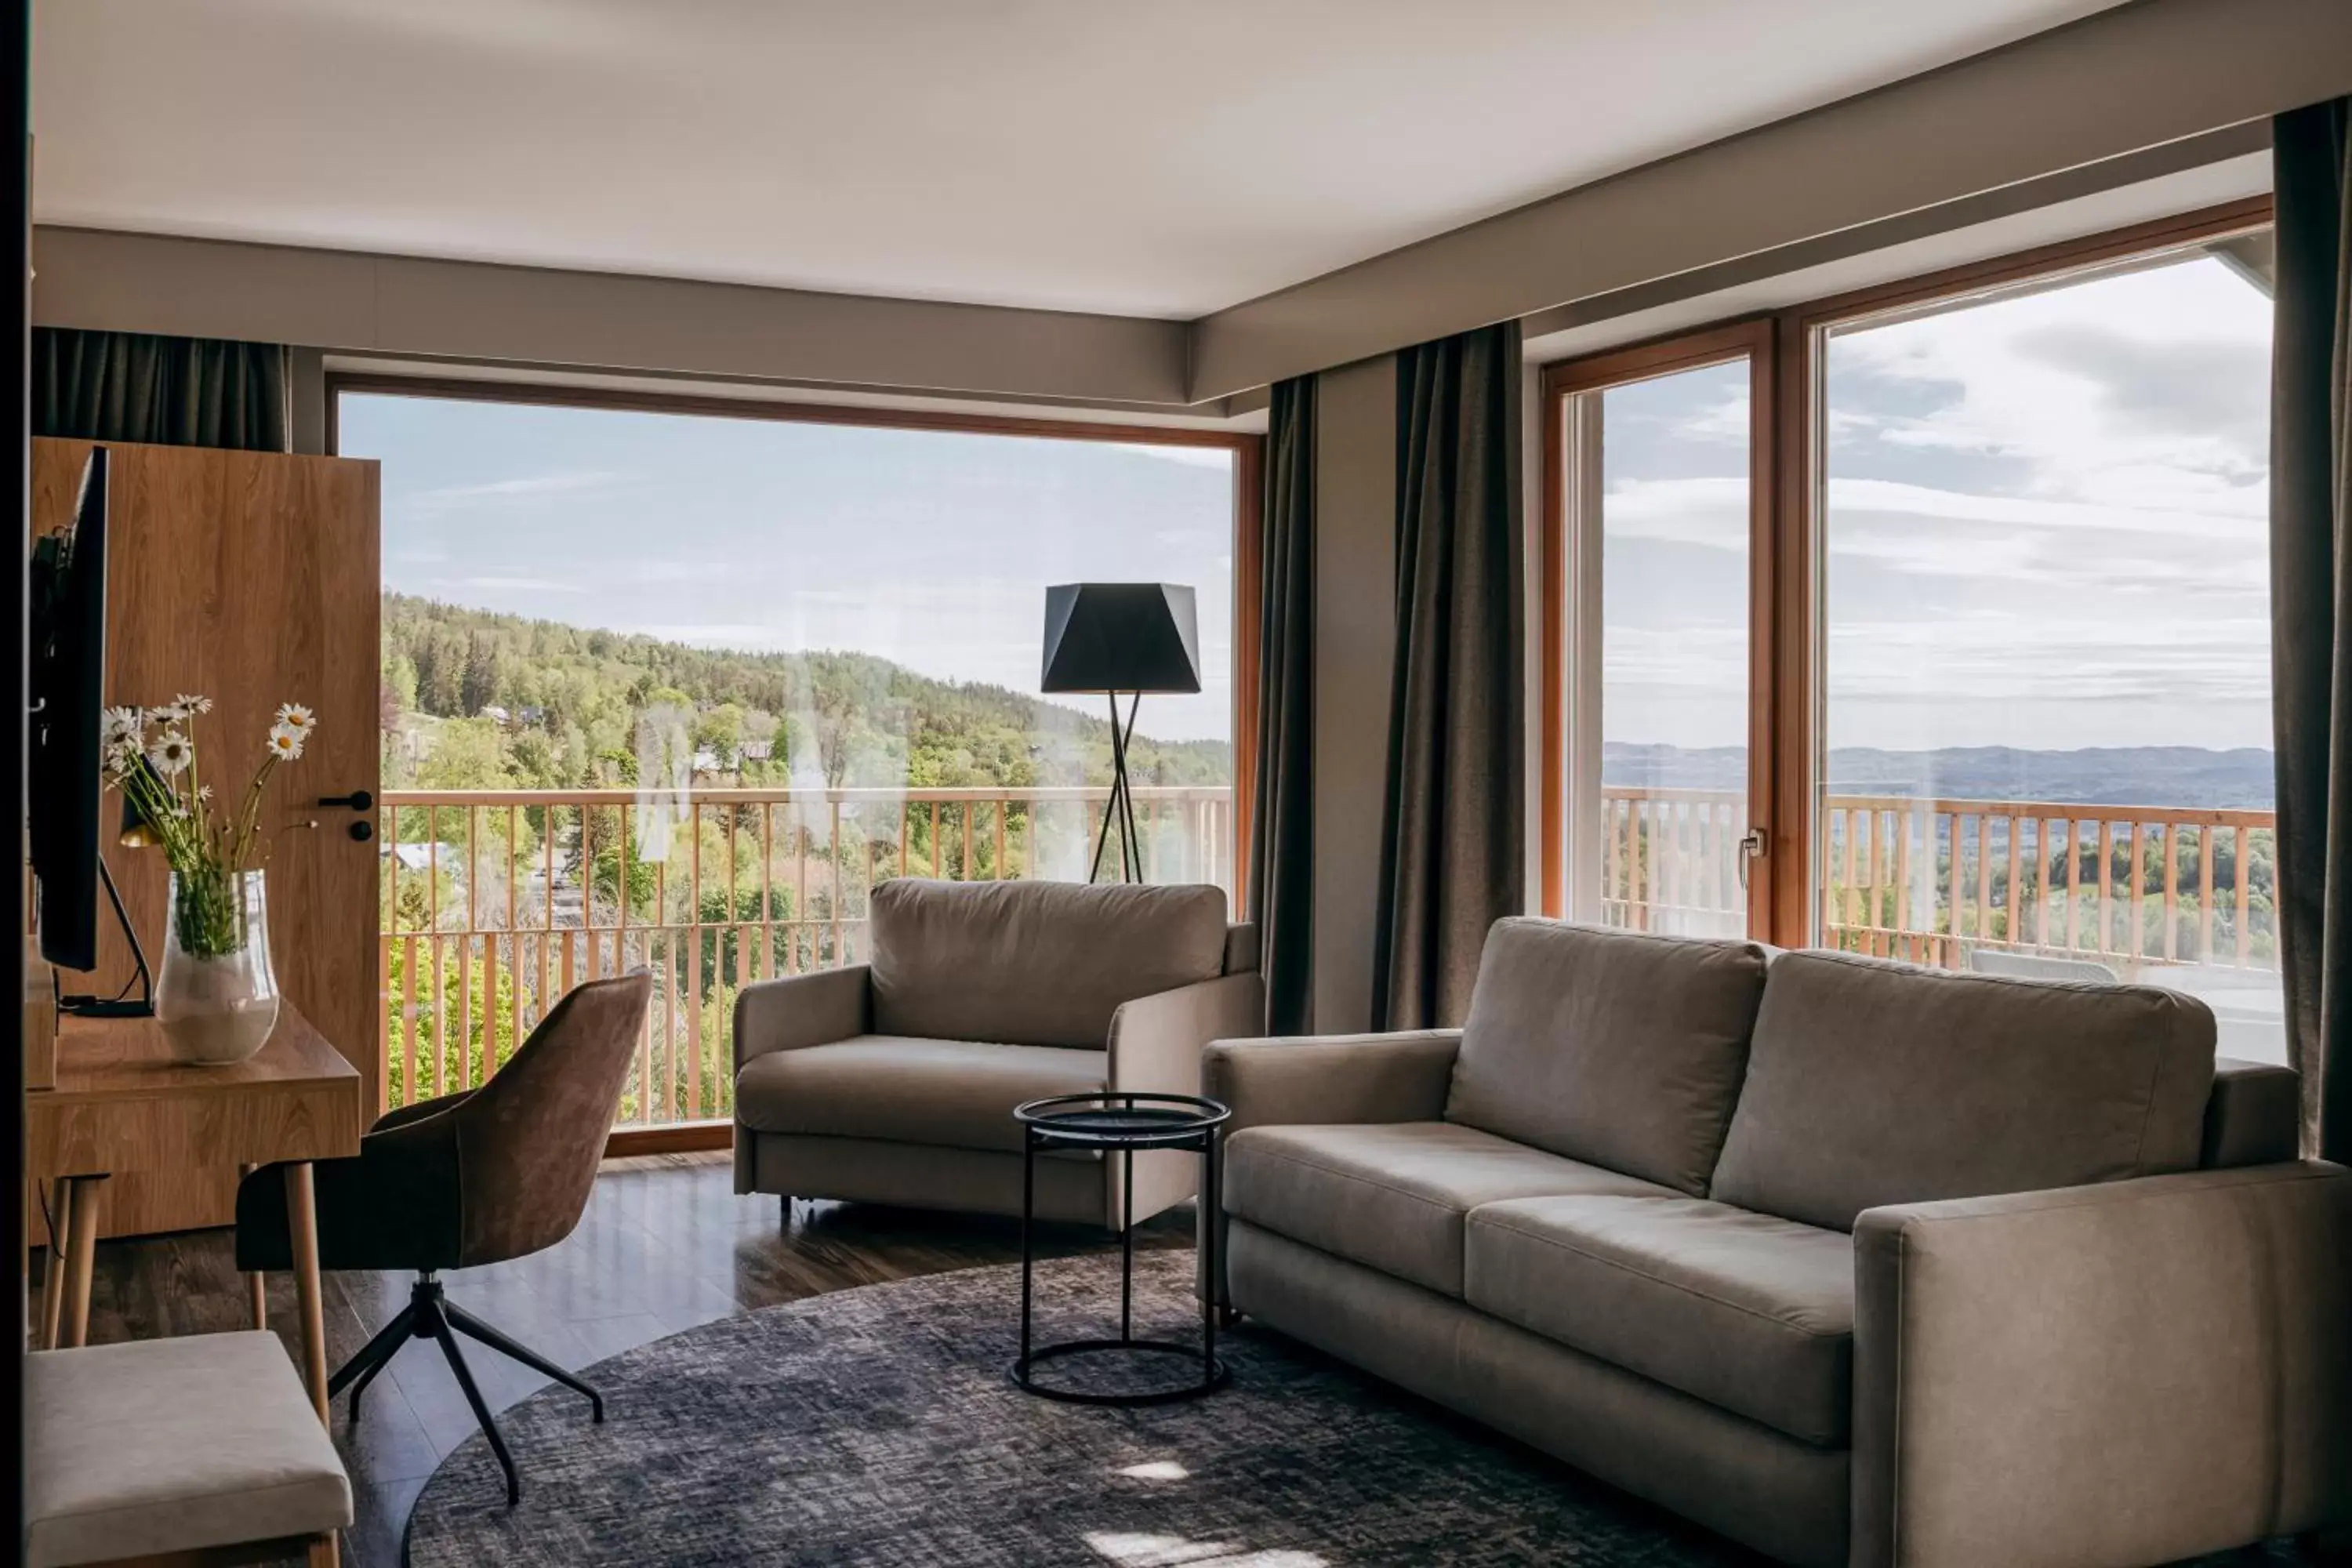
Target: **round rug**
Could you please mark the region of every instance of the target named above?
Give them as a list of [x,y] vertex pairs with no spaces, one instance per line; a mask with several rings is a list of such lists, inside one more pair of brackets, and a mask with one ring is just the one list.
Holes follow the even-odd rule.
[[[551,1388],[500,1417],[523,1479],[521,1506],[509,1510],[497,1465],[478,1435],[449,1455],[415,1504],[406,1545],[411,1568],[714,1568],[722,1564],[824,1565],[828,1568],[1342,1568],[1566,1564],[1638,1568],[1755,1562],[1712,1537],[1320,1355],[1248,1325],[1220,1338],[1233,1384],[1193,1402],[1128,1411],[1057,1404],[1019,1392],[1008,1378],[1018,1321],[1018,1269],[992,1267],[848,1290],[720,1321],[624,1352],[586,1374],[607,1396],[607,1424],[593,1426],[578,1395]],[[1117,1258],[1090,1258],[1039,1266],[1037,1342],[1106,1331],[1098,1310],[1117,1307]],[[1137,1257],[1138,1332],[1181,1335],[1195,1324],[1189,1250]],[[1145,1373],[1173,1381],[1192,1364],[1154,1356]],[[1103,1376],[1083,1359],[1045,1367],[1059,1378]]]

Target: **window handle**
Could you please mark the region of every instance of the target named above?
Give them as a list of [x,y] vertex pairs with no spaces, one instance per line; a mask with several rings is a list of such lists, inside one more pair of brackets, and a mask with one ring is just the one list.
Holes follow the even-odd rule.
[[1764,857],[1767,853],[1766,837],[1762,829],[1751,828],[1736,843],[1738,883],[1744,891],[1750,886],[1750,862]]

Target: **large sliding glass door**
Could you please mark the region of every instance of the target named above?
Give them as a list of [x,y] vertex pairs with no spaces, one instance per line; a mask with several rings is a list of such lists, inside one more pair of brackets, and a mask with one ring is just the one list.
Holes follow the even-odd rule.
[[1953,969],[2176,986],[2213,1005],[2229,1054],[2282,1056],[2273,898],[2267,571],[2268,204],[2252,201],[1548,368],[1544,731],[1544,907],[1552,913],[1638,929],[1826,945]]
[[2170,985],[2213,1005],[2229,1055],[2284,1057],[2273,891],[2267,522],[2269,300],[2260,267],[2229,237],[1831,322],[1815,341],[1825,416],[1819,433],[1822,701],[1816,784],[1816,940],[1843,948],[1979,972]]

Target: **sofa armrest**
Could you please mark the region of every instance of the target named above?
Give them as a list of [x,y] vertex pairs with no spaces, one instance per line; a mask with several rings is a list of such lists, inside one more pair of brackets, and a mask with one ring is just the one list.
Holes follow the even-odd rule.
[[1192,1095],[1202,1093],[1203,1051],[1214,1039],[1263,1026],[1264,993],[1261,978],[1254,972],[1228,975],[1133,999],[1116,1009],[1108,1034],[1108,1088],[1112,1091],[1143,1091]]
[[759,1056],[844,1039],[868,1032],[871,1013],[868,967],[861,964],[781,978],[748,985],[738,994],[733,1015],[734,1059],[737,1069]]
[[1227,1134],[1249,1126],[1437,1121],[1443,1118],[1462,1032],[1454,1028],[1381,1034],[1216,1040],[1202,1058],[1203,1093],[1234,1110]]
[[[1253,1126],[1442,1121],[1461,1038],[1458,1028],[1378,1034],[1216,1040],[1202,1057],[1202,1093],[1228,1106],[1234,1114],[1223,1129],[1224,1139]],[[1228,1219],[1221,1205],[1214,1210],[1201,1208],[1196,1287],[1202,1297],[1220,1309],[1231,1308],[1225,1273]]]
[[2162,1563],[2324,1525],[2352,1513],[2352,1171],[2309,1162],[2166,1175],[2044,1192],[1874,1208],[1857,1220],[1853,1553],[1855,1567],[1952,1568],[2001,1562]]

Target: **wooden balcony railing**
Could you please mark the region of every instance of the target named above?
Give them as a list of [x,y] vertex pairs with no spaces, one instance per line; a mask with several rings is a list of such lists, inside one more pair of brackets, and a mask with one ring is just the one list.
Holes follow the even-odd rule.
[[[2202,964],[2245,969],[2277,967],[2272,812],[1834,795],[1823,800],[1818,835],[1819,929],[1829,946],[1958,968],[1973,948],[2081,959],[2134,973],[2156,965]],[[1603,920],[1640,929],[1730,933],[1743,929],[1745,900],[1737,880],[1737,844],[1747,829],[1745,799],[1722,792],[1612,787],[1604,790]]]
[[[484,1082],[562,993],[581,982],[645,964],[656,974],[656,998],[622,1106],[621,1125],[643,1127],[723,1119],[731,1111],[730,1013],[735,991],[753,981],[856,962],[865,957],[867,901],[874,883],[898,874],[972,880],[1085,876],[1106,792],[1088,788],[873,790],[709,789],[679,802],[630,791],[390,791],[383,796],[380,977],[386,1106],[397,1106]],[[1150,879],[1231,885],[1232,792],[1222,787],[1136,789],[1139,843]]]

